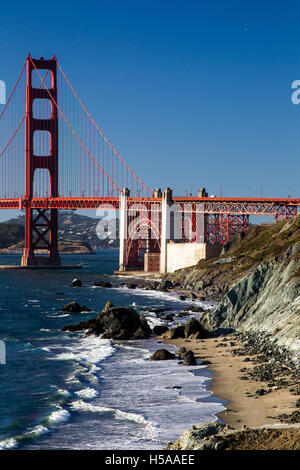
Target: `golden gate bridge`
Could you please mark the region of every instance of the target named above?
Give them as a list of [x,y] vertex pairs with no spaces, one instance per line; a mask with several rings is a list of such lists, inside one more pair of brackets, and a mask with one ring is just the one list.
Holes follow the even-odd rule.
[[[300,202],[298,198],[253,198],[209,197],[205,191],[198,193],[198,197],[177,197],[167,188],[163,194],[160,190],[151,191],[127,164],[100,129],[75,91],[55,56],[51,60],[33,59],[29,54],[0,116],[0,209],[16,209],[25,211],[25,240],[21,266],[60,265],[58,246],[58,210],[107,208],[120,211],[120,268],[124,270],[143,269],[144,264],[143,253],[152,254],[155,260],[152,269],[164,272],[166,268],[164,260],[165,244],[170,237],[166,232],[164,207],[174,204],[179,208],[179,229],[181,242],[197,243],[200,230],[203,243],[218,245],[226,243],[234,233],[249,227],[249,215],[271,215],[278,221],[295,216]],[[186,237],[184,215],[188,215],[192,237]],[[37,250],[45,250],[47,256],[37,256]]]

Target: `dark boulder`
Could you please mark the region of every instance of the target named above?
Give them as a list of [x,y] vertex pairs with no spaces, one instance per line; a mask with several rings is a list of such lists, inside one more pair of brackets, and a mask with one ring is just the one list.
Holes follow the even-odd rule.
[[169,352],[168,350],[164,349],[160,349],[156,351],[155,351],[151,358],[151,360],[157,360],[155,361],[162,360],[168,360],[175,359],[175,354]]
[[201,307],[194,306],[190,306],[186,308],[185,311],[188,312],[188,311],[196,313],[199,312],[204,312],[204,309]]
[[178,358],[182,361],[182,364],[186,366],[197,365],[197,361],[192,350],[187,350],[185,347],[178,349],[177,354]]
[[163,334],[163,338],[166,339],[172,339],[183,338],[185,337],[184,332],[184,326],[182,325],[178,325],[174,328],[172,328],[167,331]]
[[184,330],[184,334],[186,338],[193,337],[197,339],[207,338],[208,334],[207,330],[203,327],[199,321],[194,318],[190,318],[192,319],[188,320],[185,326]]
[[160,308],[152,307],[150,311],[152,313],[159,314],[165,311],[167,309],[163,308]]
[[82,286],[82,280],[81,282],[78,278],[74,278],[71,283],[70,286],[71,287],[78,287]]
[[73,302],[63,305],[62,311],[72,313],[80,313],[85,311],[87,312],[92,311],[85,306],[82,306],[76,302],[74,300]]
[[87,308],[89,307],[83,306],[81,308],[81,312],[91,312],[91,309]]
[[136,289],[137,287],[137,285],[133,283],[126,283],[126,287],[129,289]]
[[162,291],[163,292],[168,292],[168,290],[173,288],[173,283],[171,281],[167,280],[163,280],[160,284],[158,288],[158,290]]
[[179,318],[188,316],[190,314],[187,312],[181,312],[177,314],[178,319]]
[[134,339],[142,339],[148,337],[152,334],[152,331],[148,323],[145,318],[141,318],[140,321],[140,325],[134,333],[133,336]]
[[197,298],[197,297],[193,292],[189,294],[188,297],[192,300],[198,299]]
[[98,316],[94,319],[74,325],[67,326],[63,328],[63,331],[74,331],[87,330],[87,334],[102,334],[102,338],[108,338],[118,340],[124,340],[134,338],[145,338],[150,336],[151,330],[147,322],[144,318],[141,319],[137,312],[133,309],[128,307],[115,307],[111,302],[107,302],[104,308]]
[[103,281],[96,281],[92,283],[93,286],[107,288],[111,288],[112,286],[113,285],[109,282]]
[[172,314],[168,314],[164,316],[164,319],[168,321],[173,321],[174,317],[174,315]]
[[183,300],[182,301],[186,300],[186,296],[184,295],[179,295],[179,300]]
[[256,389],[255,395],[257,396],[261,396],[266,394],[268,392],[264,389],[258,389],[257,391]]
[[156,335],[161,335],[167,331],[168,331],[168,327],[165,325],[155,325],[153,329],[153,333]]
[[179,358],[179,359],[183,359],[183,356],[187,351],[185,347],[180,348],[177,352],[176,350],[176,353]]
[[195,357],[193,351],[189,350],[188,349],[184,355],[182,355],[183,365],[188,366],[198,365]]

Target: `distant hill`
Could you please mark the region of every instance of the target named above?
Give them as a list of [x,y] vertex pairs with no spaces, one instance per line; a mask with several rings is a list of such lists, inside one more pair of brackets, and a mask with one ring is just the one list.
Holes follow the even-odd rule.
[[24,240],[24,226],[19,224],[20,223],[0,223],[0,249],[3,249]]
[[[99,239],[96,232],[96,228],[101,218],[95,218],[78,214],[74,211],[58,211],[58,221],[59,229],[58,233],[60,242],[64,242],[68,241],[81,242],[87,244],[93,249],[108,248],[118,248],[119,244],[118,233],[119,219],[116,220],[117,228],[117,238],[113,240],[108,239],[102,240]],[[3,239],[0,231],[0,249],[16,244],[24,239],[24,228],[25,218],[23,214],[17,218],[11,219],[4,223],[0,224],[3,228],[4,233],[11,234],[11,238],[3,236]],[[11,243],[6,244],[5,239],[8,239]],[[19,230],[21,235],[17,236]],[[13,230],[12,227],[16,227]]]

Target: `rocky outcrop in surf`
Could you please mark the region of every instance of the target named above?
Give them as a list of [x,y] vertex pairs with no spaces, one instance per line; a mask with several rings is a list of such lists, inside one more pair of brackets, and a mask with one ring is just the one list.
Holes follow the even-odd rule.
[[102,335],[102,338],[107,338],[117,340],[140,339],[149,337],[152,331],[144,317],[142,319],[134,309],[127,307],[115,307],[111,302],[107,302],[104,308],[96,318],[64,327],[61,331],[69,331],[73,332],[78,331],[86,331],[86,334]]

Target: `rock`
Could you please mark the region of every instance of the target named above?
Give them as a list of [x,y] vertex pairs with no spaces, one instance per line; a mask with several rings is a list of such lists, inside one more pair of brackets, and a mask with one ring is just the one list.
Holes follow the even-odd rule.
[[194,355],[193,351],[189,350],[188,350],[184,347],[182,348],[180,348],[177,352],[177,356],[183,361],[183,365],[189,366],[190,365],[197,365],[197,362]]
[[77,332],[78,331],[87,331],[87,334],[96,334],[96,335],[100,334],[104,331],[103,330],[102,326],[97,324],[97,323],[94,319],[90,319],[92,320],[83,321],[79,323],[63,327],[61,331]]
[[88,308],[89,307],[83,306],[81,308],[81,312],[89,312],[92,310]]
[[295,407],[299,408],[300,406],[300,399],[297,399],[295,403]]
[[150,311],[151,312],[157,314],[164,312],[166,309],[164,308],[160,308],[152,307]]
[[145,338],[150,336],[151,330],[146,320],[140,317],[134,309],[127,307],[116,307],[110,302],[108,302],[98,316],[94,319],[74,325],[64,327],[62,331],[74,331],[87,330],[87,334],[95,334],[97,335],[102,334],[102,338],[108,338],[118,340],[124,340],[134,338]]
[[126,284],[126,287],[129,289],[136,289],[137,287],[137,285],[133,283],[130,283]]
[[194,306],[190,306],[186,308],[185,311],[187,312],[191,311],[190,312],[198,313],[196,312],[204,312],[204,309],[201,307]]
[[168,321],[173,321],[174,317],[174,315],[170,314],[166,314],[168,315],[165,315],[164,319]]
[[192,300],[198,299],[197,298],[197,297],[193,292],[189,294],[188,297]]
[[182,325],[178,325],[177,327],[173,328],[170,329],[163,334],[163,338],[166,339],[171,339],[184,338],[184,326]]
[[220,436],[233,429],[223,423],[215,422],[212,423],[206,423],[195,426],[193,426],[188,430],[183,433],[174,443],[170,443],[167,445],[167,449],[172,450],[216,450],[216,444],[222,442],[222,439],[215,439],[215,436]]
[[152,333],[152,331],[145,318],[141,318],[140,321],[141,323],[137,330],[134,332],[133,337],[135,339],[141,339],[149,337]]
[[184,295],[179,295],[179,300],[183,300],[182,301],[186,300],[186,296]]
[[165,325],[155,325],[153,329],[153,333],[157,335],[161,335],[167,331],[168,331],[169,328]]
[[182,358],[184,367],[185,366],[190,366],[197,365],[197,361],[195,357],[193,352],[190,350],[188,350],[183,356]]
[[280,420],[280,422],[293,424],[296,423],[300,423],[300,411],[296,410],[290,414],[281,414],[276,417]]
[[199,321],[194,318],[190,318],[192,319],[188,320],[185,326],[184,330],[184,334],[187,339],[193,335],[196,335],[197,339],[207,338],[208,334],[207,330],[203,327]]
[[176,353],[179,358],[180,359],[184,358],[182,357],[187,351],[185,347],[183,347],[179,349]]
[[72,313],[80,313],[84,311],[88,312],[91,311],[91,310],[84,306],[79,306],[81,305],[74,301],[73,302],[63,305],[62,311]]
[[173,283],[171,281],[167,280],[163,280],[158,287],[158,290],[165,292],[166,292],[170,289],[173,288]]
[[261,396],[266,394],[268,392],[264,389],[258,389],[257,391],[256,389],[255,395],[257,396]]
[[155,351],[151,358],[151,360],[157,360],[155,361],[162,360],[166,360],[175,359],[175,354],[169,352],[168,350],[164,349],[160,349],[156,351]]
[[94,286],[106,288],[111,288],[112,286],[113,285],[109,282],[103,281],[96,281],[91,284]]
[[207,365],[212,364],[212,362],[208,360],[203,360],[202,362],[201,360],[201,365]]
[[74,278],[71,283],[70,286],[71,287],[78,287],[82,286],[82,280],[81,282],[78,278]]

